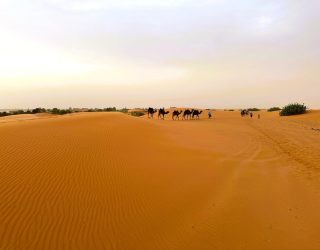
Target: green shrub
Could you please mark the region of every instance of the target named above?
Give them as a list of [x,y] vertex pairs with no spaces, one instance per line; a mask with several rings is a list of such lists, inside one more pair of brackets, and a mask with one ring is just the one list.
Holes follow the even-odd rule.
[[11,111],[10,114],[13,115],[25,114],[24,110],[14,110],[16,111]]
[[117,111],[116,107],[109,107],[107,108],[102,108],[104,109],[98,108],[92,108],[88,109],[87,113],[88,112],[115,112]]
[[66,110],[64,109],[53,108],[51,111],[52,114],[59,115],[63,115],[71,113],[71,110],[67,109]]
[[31,111],[29,110],[26,111],[22,110],[12,110],[14,111],[4,112],[0,112],[0,117],[7,116],[16,115],[27,114],[31,114]]
[[250,111],[260,111],[260,109],[256,108],[250,108],[246,110]]
[[119,110],[120,112],[124,113],[128,113],[129,110],[127,108],[123,108]]
[[145,115],[145,113],[140,111],[135,111],[131,112],[131,115],[134,116],[139,117]]
[[273,108],[270,108],[266,111],[270,112],[279,111],[282,109],[278,107],[271,107]]
[[106,108],[102,111],[107,112],[113,112],[117,111],[116,107],[109,107],[107,108]]
[[42,108],[36,108],[31,111],[33,114],[41,113],[45,113],[46,111],[46,109]]
[[293,115],[304,114],[306,111],[307,107],[303,104],[295,103],[291,103],[293,104],[289,104],[284,107],[283,108],[280,113],[280,116],[288,116]]
[[53,108],[51,111],[52,114],[59,114],[60,110],[56,108]]

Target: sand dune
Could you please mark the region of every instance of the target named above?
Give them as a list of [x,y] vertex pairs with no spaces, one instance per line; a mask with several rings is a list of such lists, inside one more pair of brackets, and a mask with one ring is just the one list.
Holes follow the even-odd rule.
[[320,128],[320,111],[313,111],[306,115],[291,117],[280,117],[275,113],[261,112],[261,119],[241,118],[239,112],[215,111],[211,120],[206,119],[206,112],[199,121],[172,121],[170,116],[165,120],[138,118],[116,113],[86,113],[49,119],[34,119],[22,122],[16,121],[0,124],[0,249],[244,249],[320,249],[320,153],[320,132],[312,128]]
[[19,121],[23,122],[24,121],[35,120],[42,119],[53,118],[56,116],[46,113],[40,113],[38,114],[27,114],[17,115],[13,115],[2,117],[0,117],[0,124],[3,123],[17,122]]

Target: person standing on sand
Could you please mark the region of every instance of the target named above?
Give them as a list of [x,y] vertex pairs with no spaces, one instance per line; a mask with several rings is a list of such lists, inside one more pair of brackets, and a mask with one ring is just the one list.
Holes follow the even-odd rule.
[[208,112],[208,118],[211,119],[212,115],[210,109]]
[[250,116],[252,119],[253,115],[253,112],[250,112]]

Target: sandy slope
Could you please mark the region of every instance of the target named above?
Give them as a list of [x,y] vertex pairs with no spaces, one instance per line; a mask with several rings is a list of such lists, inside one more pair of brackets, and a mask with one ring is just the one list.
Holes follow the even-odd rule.
[[54,115],[53,115],[45,113],[40,113],[38,114],[32,114],[14,115],[6,116],[4,117],[0,117],[0,124],[3,123],[19,122],[23,122],[26,121],[42,119],[53,118],[56,116]]
[[0,124],[0,249],[320,249],[320,160],[319,156],[320,142],[320,132],[311,128],[320,128],[320,112],[315,111],[303,116],[281,118],[275,113],[262,113],[262,119],[241,118],[238,112],[220,112],[214,112],[214,120],[203,119],[198,121],[177,121],[137,118],[115,113],[94,113]]

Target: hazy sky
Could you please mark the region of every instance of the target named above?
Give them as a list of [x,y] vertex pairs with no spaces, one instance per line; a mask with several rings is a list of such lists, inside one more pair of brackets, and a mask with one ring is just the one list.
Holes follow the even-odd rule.
[[31,107],[39,106],[48,107],[100,107],[111,106],[126,107],[165,106],[232,107],[260,107],[281,106],[289,102],[304,102],[310,107],[320,109],[320,0],[314,0],[133,0],[0,0],[0,108]]

